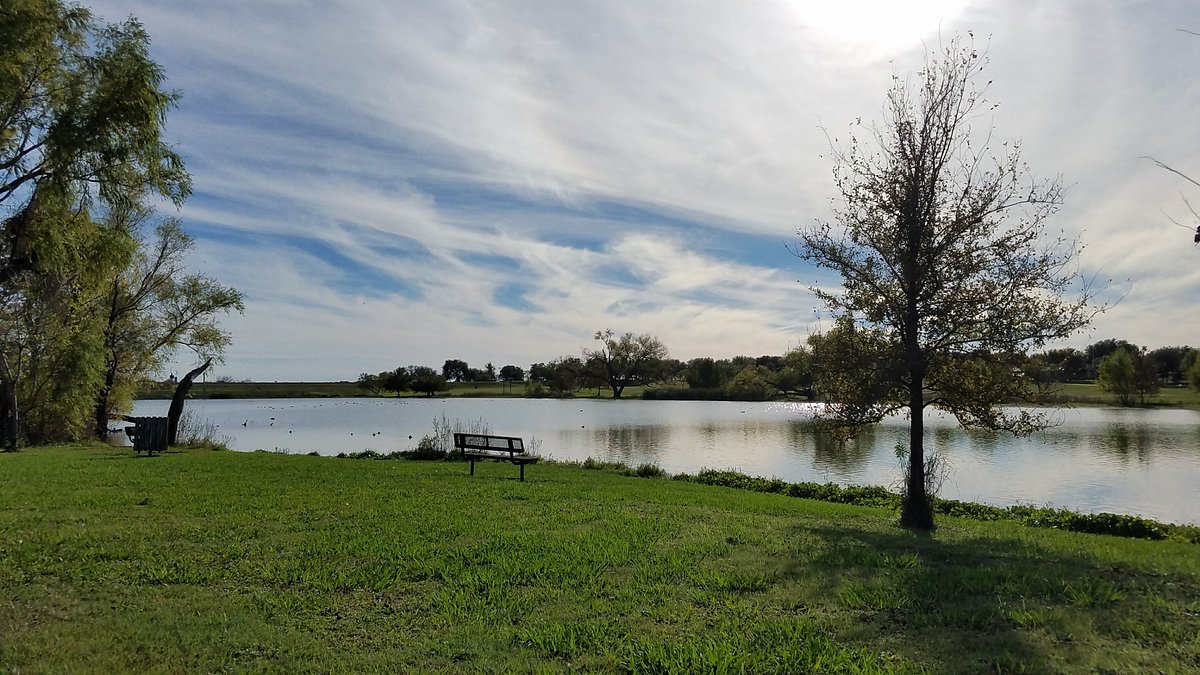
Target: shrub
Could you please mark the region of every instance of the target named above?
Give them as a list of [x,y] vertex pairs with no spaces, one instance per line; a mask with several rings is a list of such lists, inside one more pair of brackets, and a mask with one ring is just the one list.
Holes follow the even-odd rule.
[[231,436],[219,432],[217,425],[206,419],[201,420],[190,410],[185,410],[178,423],[176,441],[179,446],[196,449],[219,450],[229,450],[229,445],[234,441]]
[[416,448],[410,450],[402,451],[399,453],[403,458],[415,460],[446,460],[455,458],[457,454],[451,450],[445,450],[441,447],[438,439],[433,436],[425,435],[419,441]]
[[627,475],[646,478],[661,478],[666,476],[666,472],[660,467],[652,463],[644,463],[631,470],[626,470]]

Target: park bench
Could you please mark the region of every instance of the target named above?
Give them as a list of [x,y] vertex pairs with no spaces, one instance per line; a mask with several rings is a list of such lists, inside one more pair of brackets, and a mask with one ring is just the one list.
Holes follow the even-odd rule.
[[123,416],[123,420],[133,423],[133,426],[126,426],[124,430],[133,445],[136,454],[145,451],[149,456],[156,452],[162,453],[167,449],[168,427],[168,417],[141,417]]
[[454,447],[461,452],[463,458],[470,461],[470,475],[474,476],[474,463],[478,460],[508,461],[520,467],[520,480],[524,481],[524,465],[538,462],[538,457],[525,454],[522,438],[513,437],[465,433],[454,433]]

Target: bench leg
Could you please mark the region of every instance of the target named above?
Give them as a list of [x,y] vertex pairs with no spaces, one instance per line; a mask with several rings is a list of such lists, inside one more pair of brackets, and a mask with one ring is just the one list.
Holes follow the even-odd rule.
[[469,460],[470,466],[470,476],[474,476],[474,459],[470,459],[472,460]]
[[524,477],[524,467],[525,465],[526,464],[522,463],[518,466],[520,467],[520,481],[522,481],[523,483]]

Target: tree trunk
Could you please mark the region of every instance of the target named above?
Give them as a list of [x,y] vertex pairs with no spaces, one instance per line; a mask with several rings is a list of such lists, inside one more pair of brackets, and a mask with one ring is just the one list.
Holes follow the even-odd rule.
[[109,430],[108,426],[109,418],[109,397],[115,382],[116,364],[111,364],[106,370],[104,383],[97,397],[94,414],[95,434],[99,440],[104,441],[108,439]]
[[18,448],[19,418],[15,382],[5,381],[0,386],[0,437],[3,443],[3,451],[8,452],[15,452]]
[[179,420],[182,414],[186,398],[194,379],[210,367],[213,359],[208,359],[203,365],[190,371],[180,380],[174,393],[168,414],[168,445],[175,445],[177,440],[177,431]]
[[912,374],[910,385],[910,454],[906,488],[901,510],[900,523],[902,527],[929,532],[934,526],[931,500],[926,491],[925,461],[923,447],[923,379],[918,371]]

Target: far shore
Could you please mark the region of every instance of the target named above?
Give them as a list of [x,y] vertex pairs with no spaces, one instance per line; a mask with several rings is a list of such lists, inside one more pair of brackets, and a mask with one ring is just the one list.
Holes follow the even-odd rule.
[[[359,387],[355,381],[332,382],[196,382],[192,388],[189,396],[194,399],[309,398],[394,398],[397,394],[390,392],[373,393]],[[439,392],[434,398],[476,397],[481,398],[526,398],[526,384],[522,382],[451,382],[447,391]],[[1056,384],[1053,393],[1053,404],[1071,406],[1116,405],[1114,397],[1103,391],[1093,382]],[[1164,386],[1155,396],[1148,399],[1144,407],[1155,408],[1164,407],[1173,408],[1200,409],[1200,393],[1188,387]],[[171,399],[175,384],[167,382],[151,384],[140,391],[137,398],[145,400]],[[594,387],[580,390],[562,398],[612,399],[611,390],[606,387],[598,389]],[[631,387],[625,389],[622,396],[623,400],[641,400],[646,387]],[[405,392],[401,398],[425,398],[424,394]],[[807,401],[802,397],[775,399],[777,400]]]

